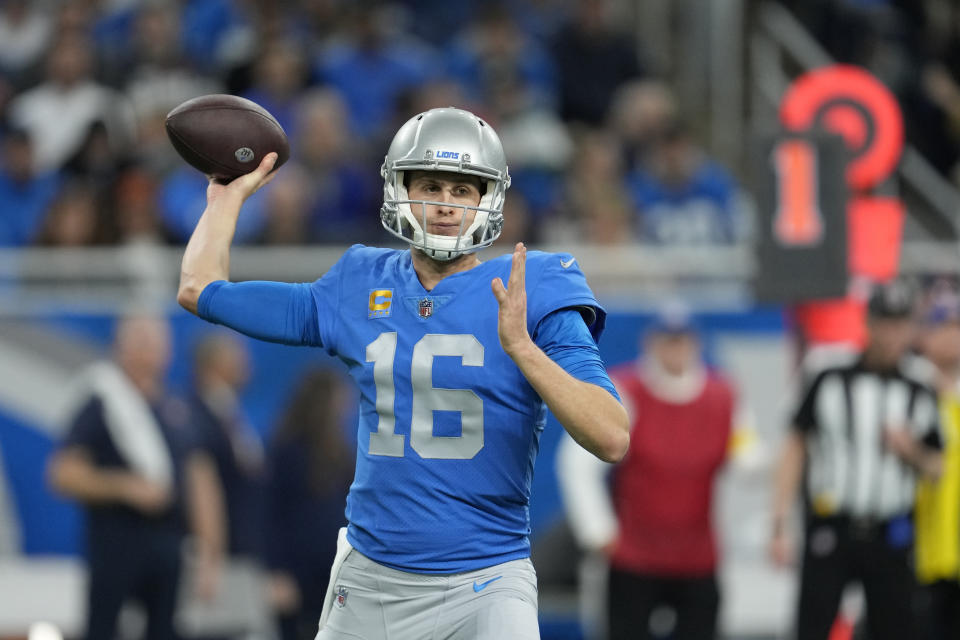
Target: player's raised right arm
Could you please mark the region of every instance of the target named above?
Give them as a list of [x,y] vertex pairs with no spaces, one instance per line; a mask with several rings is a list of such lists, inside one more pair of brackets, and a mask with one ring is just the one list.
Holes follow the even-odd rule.
[[267,155],[256,170],[225,185],[210,182],[207,194],[207,206],[187,246],[182,263],[178,300],[183,307],[207,321],[223,325],[254,338],[286,344],[322,346],[317,307],[309,284],[262,281],[228,282],[230,248],[241,206],[246,199],[270,181],[277,153]]
[[207,205],[187,245],[182,262],[180,280],[177,299],[179,304],[192,313],[197,314],[199,298],[205,287],[212,282],[229,279],[229,253],[241,207],[245,200],[270,181],[275,174],[270,173],[278,157],[276,153],[269,153],[255,170],[224,185],[211,181],[207,191]]

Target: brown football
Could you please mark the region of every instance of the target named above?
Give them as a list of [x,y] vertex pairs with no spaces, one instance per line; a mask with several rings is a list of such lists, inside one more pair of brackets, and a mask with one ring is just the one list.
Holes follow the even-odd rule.
[[279,167],[289,158],[289,142],[281,126],[269,112],[254,102],[237,96],[222,94],[212,94],[191,99],[174,108],[167,116],[165,126],[169,139],[182,158],[193,167],[221,182],[227,182],[256,168],[265,155],[276,151],[279,156],[273,170]]

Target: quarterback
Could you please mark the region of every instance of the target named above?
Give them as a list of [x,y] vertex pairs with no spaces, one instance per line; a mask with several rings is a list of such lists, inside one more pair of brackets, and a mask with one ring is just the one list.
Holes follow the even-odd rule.
[[576,442],[604,461],[619,461],[629,445],[627,416],[604,369],[596,344],[606,318],[572,255],[529,252],[519,243],[512,254],[481,263],[476,251],[495,242],[503,225],[502,210],[510,178],[500,139],[487,123],[470,112],[447,107],[421,113],[404,124],[393,139],[383,164],[384,192],[381,220],[387,231],[411,244],[409,251],[353,245],[319,281],[300,284],[228,281],[229,248],[243,201],[270,180],[275,154],[268,155],[256,170],[225,185],[210,182],[206,208],[190,240],[183,259],[178,302],[201,317],[263,340],[320,347],[345,362],[361,393],[356,473],[346,505],[348,526],[341,534],[317,639],[463,639],[538,638],[536,576],[529,559],[529,497],[534,462],[548,407]]

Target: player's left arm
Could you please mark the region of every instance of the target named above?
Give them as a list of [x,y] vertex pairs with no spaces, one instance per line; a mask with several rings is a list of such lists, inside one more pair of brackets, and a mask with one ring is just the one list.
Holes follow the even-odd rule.
[[492,288],[499,305],[499,322],[498,329],[501,345],[555,416],[577,443],[604,461],[617,462],[624,456],[629,444],[629,425],[626,411],[611,393],[598,385],[579,380],[568,373],[536,345],[527,328],[527,306],[525,280],[526,250],[522,243],[518,243],[514,250],[510,276],[506,289],[500,277],[493,280]]

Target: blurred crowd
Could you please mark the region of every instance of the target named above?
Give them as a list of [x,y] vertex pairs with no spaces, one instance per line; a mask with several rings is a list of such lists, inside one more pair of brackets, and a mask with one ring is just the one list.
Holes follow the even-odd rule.
[[[376,216],[383,186],[377,173],[391,132],[413,114],[437,106],[464,106],[490,121],[503,138],[513,177],[504,241],[563,242],[573,239],[605,244],[636,242],[673,245],[731,244],[750,236],[750,216],[732,167],[722,167],[704,152],[695,125],[696,105],[678,105],[668,77],[648,63],[632,22],[636,8],[614,0],[443,1],[439,0],[80,0],[3,0],[0,13],[0,246],[80,246],[141,242],[183,244],[203,209],[205,178],[182,161],[165,138],[164,115],[184,100],[207,93],[232,93],[258,102],[274,114],[291,138],[293,158],[273,184],[248,203],[236,239],[243,244],[382,242]],[[895,92],[903,108],[908,139],[945,175],[960,180],[960,79],[956,70],[960,46],[960,11],[948,0],[818,0],[810,2],[785,1],[836,60],[865,66]]]
[[926,0],[922,2],[907,0],[784,0],[783,4],[790,8],[836,61],[864,66],[894,92],[903,111],[906,137],[941,173],[960,185],[960,6],[951,0]]
[[491,121],[503,139],[513,177],[503,242],[584,240],[602,243],[729,244],[744,236],[744,223],[737,217],[737,184],[729,172],[708,158],[682,118],[671,89],[647,68],[635,34],[610,0],[525,0],[514,2],[411,0],[292,0],[284,3],[261,0],[4,0],[0,8],[0,246],[77,246],[142,242],[183,244],[204,209],[206,178],[183,162],[166,139],[164,116],[183,100],[207,93],[232,93],[259,102],[279,120],[290,138],[293,157],[270,186],[247,203],[237,234],[240,244],[383,242],[377,215],[383,192],[378,170],[391,134],[410,116],[436,106],[462,106]]

